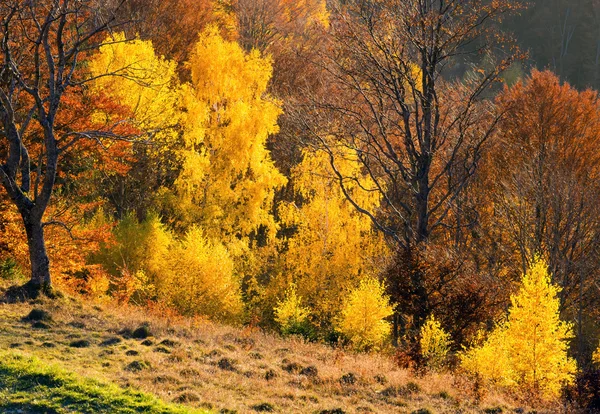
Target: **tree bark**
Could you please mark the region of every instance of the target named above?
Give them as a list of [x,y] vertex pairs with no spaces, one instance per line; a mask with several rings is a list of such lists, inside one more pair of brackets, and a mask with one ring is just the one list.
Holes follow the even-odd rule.
[[43,227],[41,220],[26,214],[23,216],[27,237],[31,267],[31,274],[30,285],[37,290],[46,291],[51,290],[51,282],[49,266],[49,260],[45,243]]

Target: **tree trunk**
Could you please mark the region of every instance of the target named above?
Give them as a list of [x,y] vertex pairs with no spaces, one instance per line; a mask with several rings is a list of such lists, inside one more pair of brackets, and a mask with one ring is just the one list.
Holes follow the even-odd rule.
[[31,214],[24,214],[23,219],[26,231],[31,265],[31,278],[29,283],[32,288],[46,292],[51,290],[51,282],[49,266],[49,260],[45,244],[43,227],[41,220],[35,217]]

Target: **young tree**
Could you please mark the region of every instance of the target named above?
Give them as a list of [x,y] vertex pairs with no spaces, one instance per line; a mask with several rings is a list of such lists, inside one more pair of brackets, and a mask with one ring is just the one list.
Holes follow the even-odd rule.
[[337,325],[339,332],[346,336],[355,347],[360,350],[370,350],[379,348],[390,334],[391,326],[385,319],[393,314],[393,307],[389,302],[389,298],[385,293],[384,285],[372,277],[365,277],[345,300]]
[[284,299],[278,302],[277,306],[274,308],[275,316],[275,321],[279,324],[282,334],[298,334],[307,333],[307,328],[308,318],[310,314],[310,310],[302,305],[303,298],[297,294],[295,284],[293,284],[286,290]]
[[110,28],[116,22],[110,10],[104,10],[101,3],[92,0],[80,1],[63,0],[41,1],[29,1],[12,0],[2,2],[0,9],[2,20],[0,32],[0,49],[2,56],[0,71],[0,123],[2,130],[0,141],[0,152],[3,162],[0,168],[0,178],[3,187],[19,211],[26,230],[31,268],[31,278],[27,285],[35,295],[40,291],[49,292],[51,288],[49,261],[44,238],[44,228],[53,223],[44,221],[44,215],[50,202],[55,186],[59,162],[69,148],[80,139],[110,135],[110,131],[76,131],[70,130],[57,134],[56,126],[62,122],[61,103],[71,89],[85,82],[81,74],[81,59],[85,52],[94,48],[98,35]]
[[506,323],[499,325],[482,347],[472,349],[463,356],[463,367],[489,380],[494,380],[505,386],[521,388],[543,398],[552,399],[558,397],[562,386],[573,381],[577,363],[567,355],[569,341],[572,337],[572,325],[560,320],[558,295],[560,289],[552,284],[545,261],[537,258],[523,277],[519,291],[510,298],[512,303]]
[[428,317],[420,332],[420,349],[421,355],[427,367],[434,370],[438,370],[442,368],[449,350],[450,342],[450,338],[449,334],[445,332],[440,323],[436,320],[433,314],[429,317]]

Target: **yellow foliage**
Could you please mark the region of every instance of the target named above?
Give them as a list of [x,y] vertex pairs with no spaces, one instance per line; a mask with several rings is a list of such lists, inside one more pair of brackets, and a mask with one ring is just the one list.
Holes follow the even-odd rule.
[[[91,84],[93,92],[106,94],[117,103],[130,109],[137,125],[142,131],[157,131],[154,135],[154,142],[164,145],[155,147],[159,150],[166,144],[173,143],[177,138],[177,133],[173,128],[179,120],[178,102],[181,94],[176,73],[176,63],[156,56],[153,46],[151,42],[138,39],[127,41],[124,33],[116,33],[107,39],[88,63],[88,67],[91,74],[95,79]],[[103,119],[102,114],[96,114],[95,118],[98,122]]]
[[271,77],[272,68],[270,59],[261,57],[257,51],[246,54],[237,43],[224,40],[215,27],[210,27],[202,33],[189,62],[192,78],[192,83],[184,88],[184,103],[188,111],[183,119],[185,148],[182,155],[184,160],[182,172],[176,183],[180,196],[181,209],[194,212],[191,220],[201,223],[208,236],[236,243],[264,225],[274,235],[275,224],[270,211],[275,189],[284,185],[286,180],[275,167],[266,146],[267,138],[278,131],[277,119],[281,112],[278,102],[267,95],[266,90]]
[[280,300],[274,310],[275,314],[275,320],[279,325],[283,334],[297,333],[302,329],[302,325],[306,323],[310,312],[308,308],[302,306],[302,298],[296,294],[296,287],[293,283],[286,292],[285,298],[281,301]]
[[175,244],[174,248],[170,250],[161,274],[157,276],[156,286],[159,299],[171,304],[183,314],[202,314],[221,321],[236,321],[240,316],[243,310],[239,282],[234,275],[234,267],[233,262],[227,250],[222,244],[209,241],[202,230],[197,227],[192,227],[187,233],[182,241]]
[[600,344],[597,349],[594,352],[592,356],[592,362],[597,365],[600,365]]
[[222,244],[209,241],[201,229],[194,227],[190,229],[182,240],[177,240],[169,229],[164,226],[156,215],[152,215],[144,222],[138,223],[136,219],[129,216],[123,219],[115,231],[117,242],[115,246],[106,248],[95,259],[116,277],[115,285],[117,289],[113,295],[123,300],[154,299],[172,306],[183,314],[201,314],[217,320],[236,321],[242,311],[242,306],[239,280],[234,276],[233,262],[227,250]]
[[389,302],[389,298],[385,293],[385,289],[382,283],[371,277],[367,277],[362,280],[357,288],[352,291],[346,299],[344,303],[340,318],[337,322],[337,330],[348,338],[357,350],[361,350],[376,349],[380,348],[390,333],[390,323],[384,320],[393,314],[393,307]]
[[[292,170],[291,180],[298,199],[298,203],[284,202],[277,206],[281,222],[284,226],[296,229],[292,235],[283,240],[284,248],[282,258],[284,269],[282,273],[294,275],[294,280],[301,295],[307,299],[317,324],[330,324],[339,311],[339,299],[347,291],[358,285],[361,278],[376,275],[381,264],[377,262],[387,255],[388,251],[382,236],[374,230],[371,221],[355,209],[347,200],[333,175],[327,156],[324,152],[305,151],[303,161]],[[372,185],[368,178],[362,175],[359,163],[350,156],[340,158],[339,168],[345,176],[355,176],[358,182],[366,188]],[[348,189],[352,195],[364,208],[372,209],[380,202],[375,192],[360,191],[355,183],[348,183]]]
[[462,366],[469,371],[480,375],[483,379],[495,382],[501,385],[523,389],[547,399],[557,398],[563,385],[572,383],[576,367],[575,361],[567,356],[568,342],[573,336],[571,324],[561,321],[559,315],[559,300],[557,296],[560,289],[551,282],[546,263],[540,259],[536,259],[522,279],[522,285],[517,294],[511,297],[512,305],[510,309],[507,322],[497,327],[484,344],[480,347],[473,348],[462,356]]
[[442,368],[448,352],[450,344],[450,335],[444,331],[439,322],[435,319],[434,315],[431,315],[422,327],[420,333],[420,348],[422,357],[429,368],[436,370]]
[[330,14],[326,6],[326,1],[320,0],[279,0],[280,8],[281,12],[285,17],[288,22],[294,22],[302,24],[304,27],[308,28],[315,24],[328,28],[330,21]]

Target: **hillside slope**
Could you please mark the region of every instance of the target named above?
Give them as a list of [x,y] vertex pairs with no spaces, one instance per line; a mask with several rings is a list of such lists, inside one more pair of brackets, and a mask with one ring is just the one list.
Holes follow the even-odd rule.
[[[451,376],[439,375],[414,378],[406,371],[396,367],[388,357],[373,355],[357,355],[317,344],[308,344],[296,339],[283,339],[255,330],[242,330],[198,320],[152,316],[143,309],[93,305],[65,298],[52,301],[45,299],[23,304],[0,304],[0,409],[20,407],[27,412],[118,412],[105,407],[73,404],[76,400],[54,396],[46,411],[24,403],[31,388],[31,400],[50,397],[56,390],[23,387],[23,381],[14,379],[15,364],[29,377],[48,372],[39,367],[50,365],[53,373],[68,379],[58,384],[78,391],[77,399],[89,389],[109,389],[108,393],[89,396],[100,400],[111,394],[117,402],[125,394],[120,405],[132,403],[131,412],[194,412],[198,410],[223,413],[270,412],[293,413],[449,413],[502,412],[503,401],[490,396],[477,408],[455,385]],[[14,402],[15,389],[20,391],[19,401]],[[181,404],[184,408],[170,404]]]

